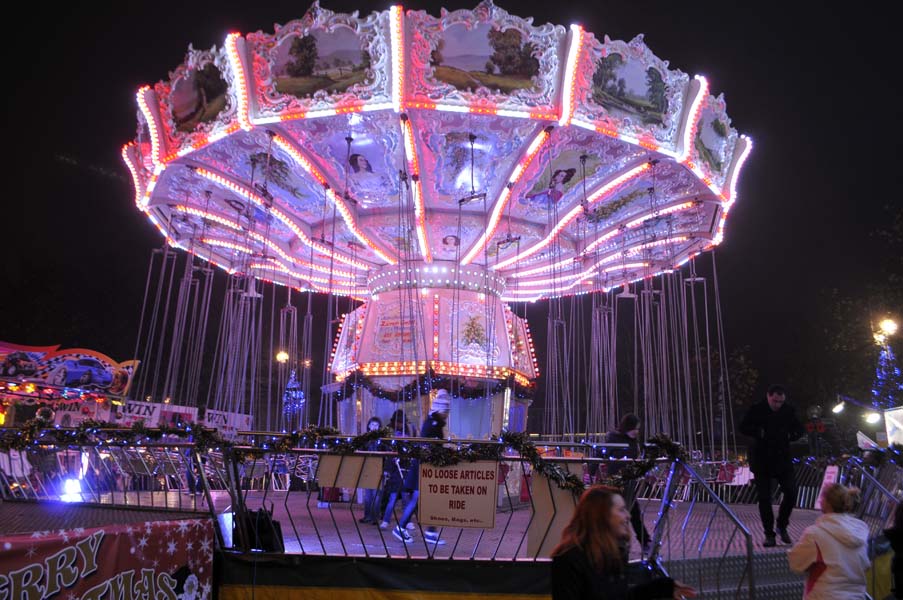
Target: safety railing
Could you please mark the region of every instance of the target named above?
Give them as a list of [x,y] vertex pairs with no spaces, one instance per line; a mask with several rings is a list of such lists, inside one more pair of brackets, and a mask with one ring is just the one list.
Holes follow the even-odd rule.
[[23,450],[0,451],[0,493],[5,500],[49,500],[161,510],[204,512],[208,511],[209,488],[225,488],[222,482],[203,483],[204,464],[192,444],[177,443],[126,446],[90,445],[57,446],[34,444]]
[[[882,535],[884,529],[891,527],[895,510],[901,499],[889,489],[871,472],[872,468],[867,465],[859,457],[852,457],[844,464],[840,474],[841,482],[849,486],[854,486],[860,488],[860,500],[857,510],[857,516],[869,526],[870,540]],[[887,481],[891,469],[884,469],[884,474]],[[899,471],[899,467],[889,465],[894,469]]]
[[662,503],[653,534],[653,549],[651,558],[665,573],[695,586],[701,598],[755,598],[753,566],[753,540],[749,530],[735,513],[708,484],[707,479],[686,463],[677,460],[670,464]]
[[[415,468],[392,452],[360,452],[338,456],[319,449],[301,449],[252,455],[244,448],[235,448],[235,455],[247,457],[233,463],[239,488],[232,506],[218,515],[226,547],[237,550],[280,551],[300,554],[410,558],[513,560],[542,560],[556,544],[575,504],[577,496],[533,471],[530,462],[513,452],[492,465],[497,475],[491,526],[475,528],[445,526],[433,531],[419,522],[416,493],[405,488],[409,468]],[[605,459],[588,459],[577,456],[556,456],[557,451],[545,452],[545,460],[559,465],[565,471],[583,478],[587,463],[605,464],[613,462]],[[497,442],[471,441],[463,445],[493,444]],[[444,444],[436,440],[417,440],[424,444]],[[634,555],[639,558],[642,547],[634,547]],[[649,501],[640,500],[644,512]],[[408,506],[415,512],[405,515]],[[229,470],[228,459],[222,468]]]
[[[297,448],[283,451],[263,450],[263,443],[197,452],[191,444],[93,445],[58,447],[36,446],[25,451],[0,453],[0,488],[5,499],[57,500],[66,495],[66,480],[78,479],[81,487],[66,499],[80,503],[189,512],[207,511],[216,519],[219,547],[238,552],[284,552],[288,554],[458,560],[542,561],[548,558],[572,512],[577,496],[533,470],[530,461],[511,451],[490,466],[496,475],[497,487],[492,499],[491,522],[472,528],[451,524],[432,531],[420,522],[414,495],[402,486],[393,497],[389,482],[391,473],[398,472],[396,483],[405,481],[405,469],[414,468],[392,450],[392,439],[383,440],[382,451],[336,454],[321,448]],[[704,477],[686,465],[662,459],[645,476],[626,485],[625,495],[630,511],[638,515],[639,526],[631,540],[631,558],[656,564],[693,583],[698,582],[702,590],[748,590],[752,575],[749,559],[748,532],[708,484],[714,472],[709,466]],[[588,481],[624,467],[632,461],[589,457],[600,449],[539,445],[545,461]],[[498,442],[454,441],[455,449]],[[450,445],[446,440],[416,440],[418,444]],[[649,532],[653,543],[643,545],[644,529]],[[405,515],[405,507],[416,507],[409,521]],[[693,560],[698,564],[678,566],[678,562]]]

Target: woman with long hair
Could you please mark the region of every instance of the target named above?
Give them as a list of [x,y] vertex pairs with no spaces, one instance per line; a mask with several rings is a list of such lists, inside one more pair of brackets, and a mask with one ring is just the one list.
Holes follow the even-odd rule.
[[822,492],[821,499],[823,515],[816,520],[815,524],[805,529],[801,538],[788,552],[789,565],[793,571],[807,574],[803,599],[809,600],[861,600],[866,597],[866,571],[870,564],[867,547],[869,529],[865,523],[851,514],[859,498],[859,490],[835,483],[830,485]]
[[584,492],[576,506],[572,518],[563,531],[561,541],[552,552],[552,600],[639,600],[692,598],[696,596],[695,589],[669,578],[659,578],[632,586],[627,571],[627,551],[630,533],[630,515],[623,498],[615,489],[604,486],[594,486]]

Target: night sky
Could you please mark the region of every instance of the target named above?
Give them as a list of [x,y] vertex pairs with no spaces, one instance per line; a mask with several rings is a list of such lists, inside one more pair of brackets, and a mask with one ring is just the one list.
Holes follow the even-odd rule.
[[[897,201],[898,166],[894,163],[900,130],[895,82],[898,70],[890,18],[877,14],[851,14],[856,4],[835,15],[813,4],[810,12],[790,1],[767,6],[762,3],[654,2],[518,3],[501,0],[498,4],[512,13],[562,25],[577,21],[598,36],[629,40],[641,32],[654,53],[685,73],[706,75],[713,93],[724,93],[733,127],[751,137],[755,146],[738,183],[738,201],[728,221],[726,238],[717,255],[728,347],[747,345],[764,381],[785,381],[800,357],[811,352],[814,308],[820,291],[833,286],[852,293],[887,274],[879,240],[872,233],[890,216],[884,206]],[[8,189],[2,211],[5,236],[0,297],[0,340],[26,344],[93,348],[122,361],[132,356],[149,255],[163,240],[134,206],[131,180],[120,158],[120,147],[136,136],[136,88],[156,82],[182,62],[189,42],[200,49],[221,45],[229,31],[251,32],[303,16],[304,2],[193,2],[120,3],[104,16],[88,16],[74,4],[51,13],[35,13],[31,22],[7,23],[6,62]],[[388,2],[324,2],[323,7],[338,12],[384,10]],[[438,3],[410,2],[404,7],[438,13]],[[472,8],[471,3],[445,2],[447,9]]]

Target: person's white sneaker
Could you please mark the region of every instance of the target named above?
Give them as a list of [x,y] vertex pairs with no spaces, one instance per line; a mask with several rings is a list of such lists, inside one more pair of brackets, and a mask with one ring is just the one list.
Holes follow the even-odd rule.
[[438,531],[432,531],[428,530],[424,532],[424,539],[429,543],[437,545],[444,545],[446,542],[440,538],[440,535]]
[[392,534],[395,538],[404,543],[409,543],[413,541],[412,537],[406,530],[401,528],[400,526],[395,526],[392,531]]

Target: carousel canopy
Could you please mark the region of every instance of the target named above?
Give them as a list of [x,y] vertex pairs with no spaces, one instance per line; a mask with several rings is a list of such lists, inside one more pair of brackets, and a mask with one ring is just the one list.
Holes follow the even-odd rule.
[[599,38],[579,26],[539,25],[485,2],[473,9],[431,15],[397,7],[367,15],[333,13],[314,4],[304,17],[267,33],[229,34],[222,48],[192,50],[166,80],[138,90],[139,124],[137,139],[121,151],[134,177],[136,204],[173,244],[229,270],[298,288],[363,298],[403,285],[486,291],[511,302],[606,289],[675,268],[698,253],[721,242],[738,175],[752,143],[732,129],[722,96],[712,96],[705,78],[685,75],[651,53],[640,35],[629,42]]

